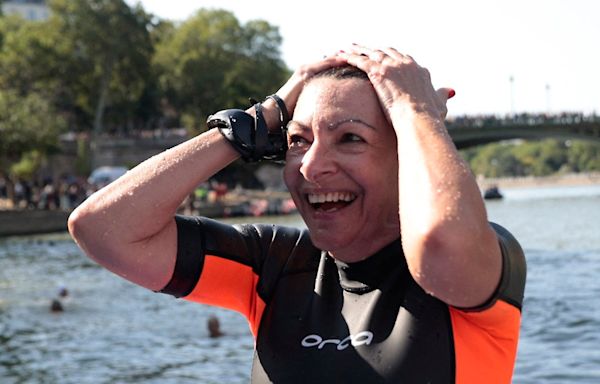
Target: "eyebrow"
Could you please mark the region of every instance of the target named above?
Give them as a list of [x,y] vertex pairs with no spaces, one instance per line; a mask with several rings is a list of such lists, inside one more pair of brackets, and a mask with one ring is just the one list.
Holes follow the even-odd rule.
[[349,119],[344,119],[334,123],[330,123],[328,126],[329,131],[330,130],[334,130],[339,126],[345,123],[356,123],[364,125],[372,129],[376,129],[375,127],[368,123],[360,119],[356,118],[347,118]]
[[[360,119],[356,118],[347,118],[327,125],[328,130],[335,130],[339,126],[345,123],[356,123],[361,124],[367,127],[372,129],[376,129],[374,126]],[[291,120],[287,125],[288,130],[291,125],[295,125],[303,130],[310,129],[309,127],[295,120]]]

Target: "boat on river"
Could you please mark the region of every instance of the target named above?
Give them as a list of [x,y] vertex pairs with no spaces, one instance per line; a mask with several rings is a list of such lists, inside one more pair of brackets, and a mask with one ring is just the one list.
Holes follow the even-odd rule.
[[494,185],[487,188],[485,190],[483,194],[483,198],[487,200],[502,199],[503,195],[497,186]]

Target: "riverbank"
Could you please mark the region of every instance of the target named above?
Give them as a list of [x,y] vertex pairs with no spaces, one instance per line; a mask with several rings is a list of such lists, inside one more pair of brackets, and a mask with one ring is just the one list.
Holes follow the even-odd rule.
[[495,185],[500,189],[515,188],[549,187],[556,186],[571,186],[594,185],[600,185],[600,172],[595,172],[593,173],[574,173],[559,175],[555,175],[540,177],[531,176],[521,177],[489,178],[478,178],[477,182],[481,190],[484,190]]
[[[277,192],[267,191],[251,191],[247,190],[239,191],[231,190],[217,202],[197,202],[187,208],[183,204],[180,213],[188,215],[198,215],[215,218],[242,216],[248,217],[270,215],[283,215],[297,212],[288,192],[282,191]],[[0,209],[0,237],[59,232],[67,231],[67,219],[70,212],[58,210],[22,210]],[[544,177],[492,178],[479,178],[478,183],[482,192],[495,184],[500,190],[507,189],[564,186],[600,185],[600,172],[594,173],[556,175]]]
[[15,236],[60,232],[67,231],[67,220],[70,212],[59,210],[0,210],[0,237]]
[[[195,215],[213,218],[238,217],[252,217],[272,215],[284,215],[296,213],[296,208],[288,192],[284,191],[232,190],[217,200],[213,201],[198,201],[184,202],[177,213],[188,215]],[[46,233],[63,232],[67,230],[67,222],[70,211],[57,209],[53,210],[27,209],[7,209],[10,205],[6,203],[0,205],[0,237],[29,235]]]

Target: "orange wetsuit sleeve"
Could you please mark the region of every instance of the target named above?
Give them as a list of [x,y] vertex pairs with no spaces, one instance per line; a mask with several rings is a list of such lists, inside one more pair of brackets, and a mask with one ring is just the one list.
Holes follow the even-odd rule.
[[455,351],[456,384],[476,384],[484,382],[488,384],[507,384],[511,382],[516,355],[518,342],[521,314],[519,309],[508,303],[498,300],[492,307],[480,312],[467,312],[454,308],[450,309]]
[[[213,305],[237,311],[248,319],[252,332],[256,335],[262,314],[273,290],[290,256],[295,253],[296,248],[304,249],[309,236],[300,229],[268,225],[229,225],[205,218],[177,216],[178,240],[176,266],[171,280],[161,292],[201,303]],[[297,247],[298,243],[303,243],[303,247]]]
[[510,383],[516,358],[526,275],[526,266],[523,252],[517,241],[507,230],[496,224],[492,224],[498,236],[503,260],[503,267],[501,280],[495,293],[490,300],[481,307],[469,309],[450,308],[450,312],[455,349],[456,373],[456,384],[474,384],[478,383],[505,384]]
[[258,327],[266,302],[260,297],[257,287],[259,280],[259,275],[249,266],[229,259],[207,254],[204,258],[204,264],[201,276],[193,291],[184,298],[195,302],[218,306],[236,311],[244,315],[249,322],[252,333],[256,336]]

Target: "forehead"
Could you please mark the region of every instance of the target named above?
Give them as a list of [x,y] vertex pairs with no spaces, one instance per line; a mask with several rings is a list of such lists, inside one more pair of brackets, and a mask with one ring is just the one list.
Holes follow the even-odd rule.
[[370,82],[366,80],[357,78],[345,79],[336,79],[324,77],[312,80],[305,87],[298,100],[294,113],[294,120],[307,125],[311,123],[331,123],[335,120],[353,118],[361,119],[373,125],[380,125],[384,116],[374,90]]

